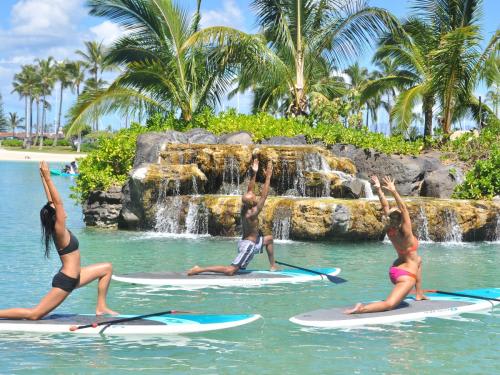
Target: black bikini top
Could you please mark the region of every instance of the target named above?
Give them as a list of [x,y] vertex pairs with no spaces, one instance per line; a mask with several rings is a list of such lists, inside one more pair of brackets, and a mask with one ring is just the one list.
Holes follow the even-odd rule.
[[[77,238],[72,233],[69,229],[67,229],[70,235],[70,240],[68,245],[62,249],[57,249],[59,256],[65,255],[75,251],[79,249],[79,242]],[[55,240],[55,236],[54,238],[54,242],[56,245]],[[57,244],[56,247],[57,248]]]

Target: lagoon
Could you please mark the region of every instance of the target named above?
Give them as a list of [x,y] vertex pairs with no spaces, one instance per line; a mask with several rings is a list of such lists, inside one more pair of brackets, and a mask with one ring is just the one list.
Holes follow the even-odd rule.
[[[99,374],[143,372],[147,374],[278,374],[385,373],[389,374],[418,373],[452,374],[461,373],[490,374],[498,371],[500,340],[500,309],[482,314],[467,314],[451,319],[429,319],[425,321],[352,330],[319,330],[300,327],[289,322],[287,318],[302,312],[324,307],[347,306],[357,302],[383,298],[392,289],[386,273],[396,254],[390,244],[382,242],[350,243],[311,243],[290,241],[276,243],[277,260],[308,267],[339,266],[347,283],[336,285],[326,282],[246,288],[183,290],[164,288],[148,288],[112,282],[109,298],[110,306],[122,313],[139,314],[171,309],[200,311],[206,313],[260,313],[264,319],[239,328],[208,333],[166,337],[88,337],[65,335],[0,334],[0,373],[30,373],[34,370],[41,374],[95,373]],[[48,291],[52,277],[60,265],[55,251],[49,260],[44,260],[40,237],[38,211],[45,202],[36,162],[0,162],[0,282],[1,308],[33,305]],[[170,235],[161,233],[112,231],[85,228],[80,207],[69,199],[71,178],[54,177],[54,182],[63,195],[68,217],[68,226],[79,238],[83,265],[111,260],[117,273],[141,271],[184,270],[195,264],[229,263],[235,253],[236,239]],[[420,253],[423,258],[424,288],[447,290],[499,287],[500,243],[423,243]],[[96,285],[92,284],[73,293],[55,312],[93,313],[96,294]],[[267,259],[264,254],[253,261],[252,268],[267,267]]]

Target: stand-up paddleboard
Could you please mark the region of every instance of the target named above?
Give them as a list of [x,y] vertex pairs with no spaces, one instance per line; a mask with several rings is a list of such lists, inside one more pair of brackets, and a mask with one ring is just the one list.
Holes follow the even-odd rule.
[[[134,284],[160,286],[192,287],[231,286],[256,286],[283,283],[295,283],[326,279],[326,277],[321,275],[299,270],[266,271],[249,270],[245,271],[241,271],[232,276],[227,276],[223,274],[209,272],[193,276],[189,276],[184,272],[167,272],[135,273],[112,276],[113,280]],[[334,276],[340,273],[340,268],[323,268],[312,270]]]
[[[52,314],[38,321],[20,320],[0,319],[0,331],[17,332],[50,333],[67,333],[119,335],[155,335],[178,334],[219,330],[239,326],[250,323],[262,317],[256,314],[234,315],[194,315],[188,314],[162,315],[113,324],[101,324],[107,322],[111,322],[118,319],[135,317],[131,315],[123,315],[111,317],[106,317],[91,315],[63,314]],[[96,327],[81,328],[71,332],[70,327],[90,325],[94,323],[101,323]]]
[[60,171],[61,170],[51,169],[50,170],[50,174],[53,175],[57,176],[72,177],[76,177],[80,175],[76,173],[72,174]]
[[[496,301],[447,295],[438,293],[429,293],[427,295],[431,300],[417,301],[412,298],[407,298],[396,309],[383,312],[359,314],[345,314],[343,311],[354,306],[328,309],[322,309],[301,314],[290,318],[290,322],[305,326],[328,328],[348,328],[369,325],[398,323],[397,322],[421,320],[430,317],[444,317],[456,315],[463,313],[487,310],[500,303]],[[486,298],[496,298],[500,297],[500,288],[470,290],[455,292]]]

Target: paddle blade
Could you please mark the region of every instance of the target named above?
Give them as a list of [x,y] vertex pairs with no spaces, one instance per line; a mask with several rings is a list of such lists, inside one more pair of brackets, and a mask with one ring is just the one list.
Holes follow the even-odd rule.
[[338,284],[339,284],[347,282],[347,280],[337,276],[333,276],[329,275],[326,274],[327,279],[333,283]]

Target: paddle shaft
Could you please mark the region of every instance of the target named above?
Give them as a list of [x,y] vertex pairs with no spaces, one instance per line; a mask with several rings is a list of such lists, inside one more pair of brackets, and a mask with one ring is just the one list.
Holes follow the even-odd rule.
[[123,318],[102,322],[83,325],[70,327],[70,331],[75,331],[79,329],[91,328],[95,328],[99,326],[105,325],[107,326],[120,323],[143,319],[156,316],[172,314],[180,312],[175,310],[169,310],[167,311],[135,316],[133,317]]
[[461,293],[449,292],[438,290],[426,290],[426,292],[438,293],[441,294],[454,296],[471,298],[474,299],[478,299],[490,301],[495,301],[500,302],[500,299],[495,298],[491,298],[479,296],[472,295],[466,294]]
[[298,269],[315,274],[327,276],[327,277],[330,276],[330,275],[313,270],[296,266],[282,262],[278,261],[274,261],[277,263],[281,265],[282,265]]

